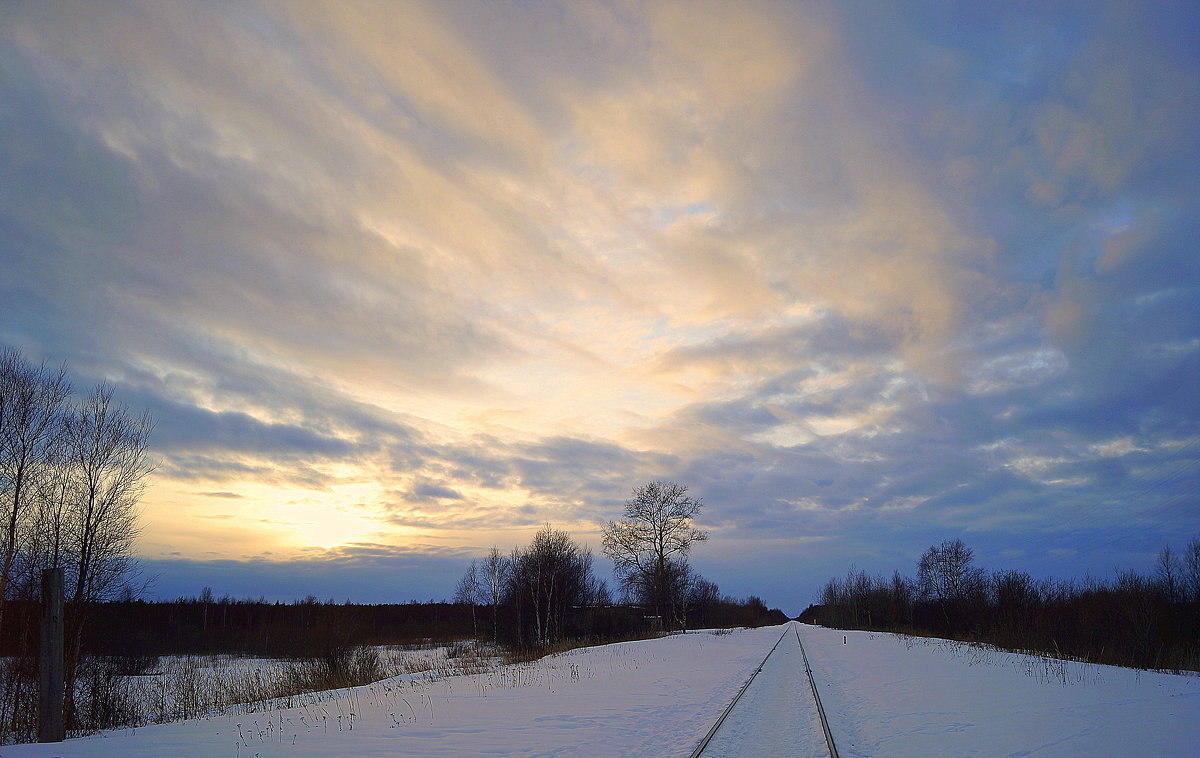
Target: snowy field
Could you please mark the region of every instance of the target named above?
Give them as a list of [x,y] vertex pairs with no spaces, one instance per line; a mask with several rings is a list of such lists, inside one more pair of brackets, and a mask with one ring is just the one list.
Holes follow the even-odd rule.
[[[307,700],[302,705],[263,712],[216,715],[201,719],[104,734],[54,745],[20,745],[0,748],[0,756],[124,757],[413,756],[687,756],[784,631],[783,626],[721,634],[707,632],[576,650],[532,663],[497,667],[484,673],[442,677],[404,676]],[[1200,740],[1200,679],[1002,653],[954,643],[802,626],[800,630],[842,756],[997,756],[1194,755]],[[732,731],[713,741],[714,755],[753,755],[752,746],[740,753],[738,744],[761,729],[792,729],[776,722],[787,717],[804,722],[804,750],[818,748],[803,687],[803,671],[794,644],[772,659],[729,719]]]
[[[337,691],[287,696],[266,700],[266,693],[283,691],[297,668],[303,669],[306,664],[297,661],[225,655],[200,655],[196,656],[162,656],[153,671],[143,675],[125,677],[125,693],[148,724],[188,719],[218,711],[231,715],[262,712],[337,697]],[[499,660],[498,652],[460,643],[452,646],[436,645],[379,646],[372,649],[384,674],[397,679],[436,679],[482,671],[493,667]]]
[[840,755],[898,758],[925,756],[1200,756],[1200,677],[1157,673],[1007,653],[953,642],[866,632],[845,632],[801,626],[802,637]]

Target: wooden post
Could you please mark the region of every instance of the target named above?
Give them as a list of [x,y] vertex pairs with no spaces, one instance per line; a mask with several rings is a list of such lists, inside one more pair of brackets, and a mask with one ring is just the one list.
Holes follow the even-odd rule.
[[43,606],[39,668],[40,689],[38,742],[61,742],[65,737],[64,722],[64,633],[63,592],[64,576],[62,567],[44,570],[41,577]]

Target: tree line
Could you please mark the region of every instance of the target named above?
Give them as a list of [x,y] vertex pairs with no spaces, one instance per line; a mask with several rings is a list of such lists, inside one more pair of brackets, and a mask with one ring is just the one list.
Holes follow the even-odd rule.
[[1200,670],[1200,539],[1191,539],[1181,556],[1168,546],[1159,554],[1153,575],[1121,570],[1111,581],[1089,578],[1082,580],[1036,579],[1026,572],[1009,569],[990,572],[974,564],[974,552],[960,540],[947,540],[926,550],[917,561],[915,579],[896,571],[887,578],[852,569],[842,578],[831,578],[820,591],[818,601],[802,614],[800,620],[838,628],[906,632],[993,644],[1009,650],[1037,652],[1102,663],[1149,669]]
[[103,382],[81,397],[74,396],[64,368],[29,362],[13,347],[0,350],[0,636],[14,640],[0,669],[0,726],[10,732],[36,711],[36,639],[28,631],[34,626],[29,614],[37,614],[41,571],[60,568],[64,575],[65,596],[70,608],[66,630],[66,681],[68,729],[87,721],[86,703],[76,702],[76,682],[80,672],[88,622],[86,609],[97,602],[135,593],[133,551],[138,532],[136,507],[151,468],[145,456],[152,423],[148,414],[138,414],[114,400],[112,388]]
[[704,504],[688,495],[686,486],[671,482],[652,481],[636,488],[625,504],[623,520],[607,522],[603,530],[603,553],[613,561],[620,595],[615,600],[605,581],[594,576],[592,551],[548,524],[537,532],[528,546],[517,546],[507,555],[494,546],[484,558],[472,561],[456,587],[454,602],[470,609],[474,634],[522,650],[546,650],[565,640],[611,640],[700,625],[725,626],[752,626],[787,621],[782,611],[769,611],[758,597],[742,601],[720,595],[718,586],[695,572],[687,559],[692,546],[708,538],[692,524]]
[[[300,660],[325,657],[330,651],[365,645],[418,644],[432,640],[449,641],[470,638],[473,629],[469,610],[450,602],[414,602],[399,604],[357,604],[321,601],[312,596],[287,603],[248,598],[216,597],[208,587],[196,596],[165,600],[122,599],[91,604],[88,609],[90,624],[105,631],[85,638],[84,655],[104,660],[112,669],[132,674],[154,667],[159,656],[224,654]],[[36,634],[37,615],[34,611],[29,629],[7,624],[0,636],[0,656],[12,655],[21,648],[23,635]]]

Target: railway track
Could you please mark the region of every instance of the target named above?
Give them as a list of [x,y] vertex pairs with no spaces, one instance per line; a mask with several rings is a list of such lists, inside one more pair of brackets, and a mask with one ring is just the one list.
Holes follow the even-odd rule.
[[[791,623],[783,633],[692,753],[690,758],[716,758],[729,755],[828,755],[832,758],[839,758],[797,624]],[[804,678],[797,677],[797,668],[803,668]],[[795,645],[784,642],[790,637],[794,639]]]
[[791,625],[795,633],[797,642],[802,656],[807,680],[811,689],[827,747],[831,758],[839,758],[836,747],[820,697],[802,641],[799,635],[799,625],[793,622]]

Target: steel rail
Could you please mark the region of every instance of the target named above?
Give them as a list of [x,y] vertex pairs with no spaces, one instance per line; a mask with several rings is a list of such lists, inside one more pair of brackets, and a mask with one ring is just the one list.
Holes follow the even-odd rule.
[[691,754],[689,758],[698,758],[709,743],[733,708],[765,665],[771,655],[786,636],[788,630],[785,629],[782,635],[750,676],[734,698],[725,709],[703,739]]
[[814,680],[809,662],[800,637],[798,624],[794,628],[803,659],[805,670],[814,698],[821,725],[831,758],[839,758],[822,703]]

